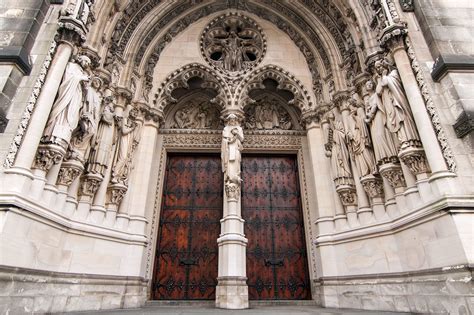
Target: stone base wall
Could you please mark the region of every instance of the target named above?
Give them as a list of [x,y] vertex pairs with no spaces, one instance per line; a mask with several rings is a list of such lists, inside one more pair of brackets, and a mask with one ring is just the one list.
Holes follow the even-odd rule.
[[457,314],[461,315],[474,313],[474,299],[473,294],[474,290],[472,278],[472,268],[463,266],[407,273],[370,275],[347,277],[333,277],[323,278],[313,283],[313,294],[317,300],[321,300],[321,305],[325,307],[342,308],[352,308],[368,310],[393,311],[438,314]]
[[62,312],[127,308],[137,308],[143,306],[147,298],[147,280],[140,277],[126,277],[79,274],[60,273],[4,266],[0,266],[0,314],[13,314]]

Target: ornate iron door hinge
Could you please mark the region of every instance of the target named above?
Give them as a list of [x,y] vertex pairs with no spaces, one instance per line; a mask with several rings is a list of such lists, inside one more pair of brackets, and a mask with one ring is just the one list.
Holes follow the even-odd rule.
[[283,259],[265,259],[265,266],[279,266],[283,267],[284,264]]
[[196,260],[194,259],[181,259],[179,263],[180,266],[188,266],[195,265],[197,266],[198,264]]

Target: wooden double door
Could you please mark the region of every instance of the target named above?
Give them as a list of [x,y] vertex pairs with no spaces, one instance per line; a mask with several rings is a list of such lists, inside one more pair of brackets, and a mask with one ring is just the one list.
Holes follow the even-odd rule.
[[[217,239],[220,233],[220,222],[223,206],[223,180],[220,157],[216,155],[172,155],[168,157],[163,193],[163,197],[152,287],[152,298],[170,300],[206,300],[215,299],[215,289],[217,284],[218,254]],[[242,215],[245,220],[245,233],[249,241],[247,251],[247,269],[250,299],[309,299],[310,295],[306,250],[296,158],[292,156],[244,156],[242,163]]]

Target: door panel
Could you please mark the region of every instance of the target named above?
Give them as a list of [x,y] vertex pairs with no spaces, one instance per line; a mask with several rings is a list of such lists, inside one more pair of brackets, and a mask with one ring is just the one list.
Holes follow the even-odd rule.
[[218,254],[217,241],[220,231],[220,221],[222,217],[223,195],[223,181],[219,156],[201,156],[177,155],[168,157],[163,194],[163,198],[155,263],[153,286],[153,299],[214,299],[217,282]]
[[242,216],[245,221],[245,234],[249,241],[247,251],[247,271],[250,299],[310,299],[310,292],[306,250],[297,165],[295,156],[244,156],[242,163],[242,176],[243,180],[242,195]]

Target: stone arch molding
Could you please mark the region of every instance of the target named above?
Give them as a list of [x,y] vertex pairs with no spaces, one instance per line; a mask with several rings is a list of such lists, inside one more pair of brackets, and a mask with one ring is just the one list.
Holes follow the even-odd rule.
[[[314,103],[311,98],[310,93],[298,79],[288,71],[276,65],[267,65],[252,71],[239,83],[229,79],[205,65],[193,63],[182,67],[168,75],[158,88],[154,101],[154,109],[162,114],[169,105],[176,104],[179,100],[172,94],[179,89],[189,90],[190,93],[193,88],[204,89],[210,89],[215,91],[215,96],[209,101],[218,105],[221,111],[234,111],[238,113],[243,113],[246,105],[255,102],[249,94],[252,90],[265,90],[264,81],[268,79],[275,81],[277,84],[275,91],[285,91],[291,93],[292,96],[287,105],[295,106],[302,113],[307,112],[314,108]],[[189,83],[195,78],[199,79],[198,86],[193,86]]]

